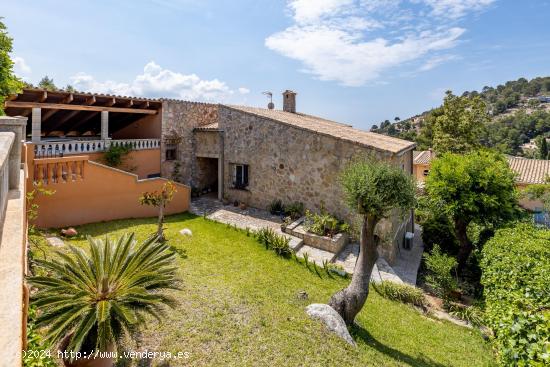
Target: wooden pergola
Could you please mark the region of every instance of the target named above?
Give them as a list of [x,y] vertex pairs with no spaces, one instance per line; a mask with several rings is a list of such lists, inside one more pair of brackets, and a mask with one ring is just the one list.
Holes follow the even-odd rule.
[[102,139],[106,139],[109,131],[109,124],[118,130],[123,128],[147,115],[154,115],[158,113],[162,105],[161,100],[79,92],[71,92],[59,90],[54,91],[32,88],[26,88],[21,93],[10,96],[6,99],[4,106],[6,114],[10,116],[22,116],[29,117],[31,129],[33,142],[40,141],[40,137],[58,131],[65,133],[73,131],[90,131],[101,136]]

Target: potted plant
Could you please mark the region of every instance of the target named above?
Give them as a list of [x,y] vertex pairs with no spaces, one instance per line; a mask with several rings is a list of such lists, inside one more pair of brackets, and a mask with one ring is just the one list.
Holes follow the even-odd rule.
[[[159,242],[155,236],[138,245],[133,233],[124,235],[118,240],[88,238],[90,249],[89,253],[77,247],[69,245],[70,255],[58,250],[57,257],[50,260],[35,260],[38,274],[48,274],[29,277],[29,283],[37,289],[32,298],[32,302],[40,311],[36,325],[47,329],[46,341],[59,347],[67,356],[63,361],[66,367],[101,366],[113,366],[113,358],[89,358],[90,351],[108,352],[117,350],[123,337],[134,333],[143,325],[146,315],[152,315],[159,319],[164,306],[173,306],[174,300],[164,292],[168,289],[177,289],[175,255],[166,244]],[[87,353],[86,358],[77,358],[69,356],[71,352]]]
[[226,193],[225,195],[224,193],[222,201],[224,203],[222,204],[226,206],[230,204],[230,201]]

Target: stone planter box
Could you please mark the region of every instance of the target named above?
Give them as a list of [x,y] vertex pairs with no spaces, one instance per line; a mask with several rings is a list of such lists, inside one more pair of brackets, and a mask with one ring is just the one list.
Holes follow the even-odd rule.
[[337,233],[334,237],[322,236],[307,232],[303,224],[305,218],[301,218],[296,221],[286,226],[282,226],[282,231],[296,237],[303,239],[305,245],[306,245],[336,254],[340,252],[348,243],[349,237],[347,233]]

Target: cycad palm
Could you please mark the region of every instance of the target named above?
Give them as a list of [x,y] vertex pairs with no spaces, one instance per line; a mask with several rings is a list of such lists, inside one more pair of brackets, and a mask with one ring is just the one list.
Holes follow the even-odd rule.
[[174,300],[162,291],[170,289],[177,289],[175,254],[170,250],[168,245],[160,243],[154,237],[137,246],[133,233],[124,235],[116,241],[106,238],[105,241],[89,237],[90,254],[77,247],[69,246],[70,254],[58,252],[59,259],[49,260],[38,260],[36,264],[50,275],[29,277],[29,282],[39,290],[33,297],[33,303],[42,311],[37,320],[37,326],[48,326],[47,340],[54,345],[70,334],[70,340],[65,350],[80,351],[85,347],[105,352],[112,344],[116,345],[124,334],[133,332],[143,321],[147,313],[160,320],[165,305],[173,306]]

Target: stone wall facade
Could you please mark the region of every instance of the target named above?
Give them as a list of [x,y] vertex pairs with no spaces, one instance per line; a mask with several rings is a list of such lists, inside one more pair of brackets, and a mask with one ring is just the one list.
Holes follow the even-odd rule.
[[[171,100],[164,100],[162,107],[162,127],[161,150],[161,173],[163,177],[172,179],[193,187],[197,187],[196,177],[196,173],[198,169],[196,157],[196,144],[194,136],[193,129],[197,127],[213,123],[218,121],[218,116],[219,104],[213,104],[190,102]],[[173,142],[176,142],[176,160],[166,161],[166,151],[167,147],[171,147]],[[175,176],[176,171],[180,171]]]
[[[339,173],[346,164],[357,157],[374,156],[379,159],[389,161],[412,174],[412,149],[400,155],[394,155],[389,152],[377,150],[348,141],[302,129],[224,106],[220,106],[219,115],[219,126],[224,132],[224,193],[231,201],[236,200],[244,202],[253,207],[266,208],[273,200],[280,199],[285,203],[302,202],[307,209],[318,212],[323,208],[332,214],[351,223],[355,223],[359,220],[344,203],[342,190],[338,181]],[[404,230],[411,230],[410,213],[396,213],[389,220],[382,222],[377,230],[384,243],[381,252],[391,263],[396,254],[397,247],[402,241]],[[246,190],[233,189],[234,164],[247,164],[249,168],[249,184]]]
[[[338,182],[339,173],[346,164],[357,157],[374,156],[378,159],[390,162],[412,174],[412,150],[397,155],[331,136],[321,134],[248,113],[227,106],[185,102],[165,101],[163,105],[162,129],[163,133],[161,148],[163,177],[172,178],[175,162],[180,162],[180,181],[193,187],[197,187],[214,181],[219,169],[214,172],[214,166],[198,159],[223,157],[223,195],[231,201],[238,201],[257,208],[266,209],[273,200],[280,199],[283,203],[302,202],[307,209],[318,212],[323,208],[332,214],[353,224],[357,224],[359,218],[351,212],[344,203],[342,191]],[[393,261],[406,230],[411,230],[411,213],[396,213],[378,225],[377,231],[383,242],[381,252],[389,262]],[[248,164],[248,186],[245,190],[234,188],[235,165]],[[175,136],[179,137],[176,161],[165,161],[166,141]],[[218,131],[197,131],[192,129],[218,121],[223,139]]]

